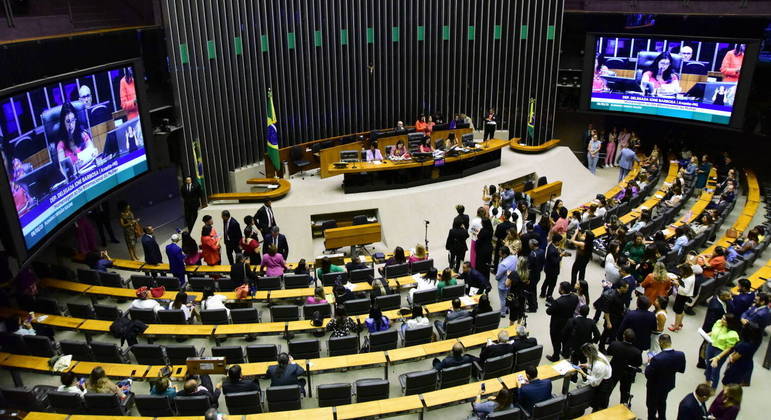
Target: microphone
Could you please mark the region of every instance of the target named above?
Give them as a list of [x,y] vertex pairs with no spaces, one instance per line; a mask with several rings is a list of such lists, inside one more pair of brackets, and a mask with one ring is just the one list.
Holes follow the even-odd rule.
[[429,220],[424,220],[425,223],[428,224],[430,223]]

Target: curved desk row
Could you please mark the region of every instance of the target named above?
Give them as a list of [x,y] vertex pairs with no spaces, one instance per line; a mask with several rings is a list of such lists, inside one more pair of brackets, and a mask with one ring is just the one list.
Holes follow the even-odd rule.
[[[741,236],[749,227],[757,211],[761,206],[759,183],[754,172],[747,170],[746,174],[748,189],[748,194],[746,203],[740,215],[732,227]],[[725,248],[731,246],[736,240],[725,235],[717,240],[709,247],[704,250],[701,255],[707,257],[711,256],[717,246],[721,246]]]
[[513,151],[526,154],[535,154],[544,152],[549,150],[555,147],[560,143],[560,139],[552,139],[541,144],[533,146],[520,144],[521,138],[512,138],[510,142],[510,147]]
[[246,181],[247,184],[254,185],[267,186],[267,191],[259,192],[243,192],[221,193],[209,195],[208,201],[217,201],[222,200],[226,201],[253,202],[255,201],[274,200],[281,198],[288,194],[291,189],[291,183],[287,180],[279,178],[251,178]]
[[[607,191],[604,195],[607,198],[616,196],[620,192],[625,189],[628,183],[636,178],[639,173],[641,168],[638,162],[635,162],[634,166],[623,180]],[[572,214],[575,210],[582,213],[588,209],[593,203],[594,199],[576,208],[572,209],[569,213]]]
[[[714,196],[716,186],[712,185],[711,188],[704,188],[698,199],[685,214],[676,221],[667,226],[663,231],[666,240],[673,238],[678,227],[687,225],[697,220],[711,202]],[[712,183],[713,185],[716,178],[716,172],[714,168],[710,171],[708,184]]]

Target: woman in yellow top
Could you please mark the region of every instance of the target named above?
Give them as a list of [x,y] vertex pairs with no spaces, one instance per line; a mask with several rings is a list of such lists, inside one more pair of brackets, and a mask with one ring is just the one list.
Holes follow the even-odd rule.
[[734,314],[729,312],[724,315],[721,319],[715,322],[710,333],[710,342],[707,348],[706,359],[709,362],[705,369],[705,376],[708,382],[711,382],[712,388],[717,389],[720,377],[720,371],[724,362],[736,344],[740,341],[739,332],[742,326],[741,322]]

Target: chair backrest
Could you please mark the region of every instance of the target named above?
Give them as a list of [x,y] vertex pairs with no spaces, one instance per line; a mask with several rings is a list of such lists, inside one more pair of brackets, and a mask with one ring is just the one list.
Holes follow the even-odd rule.
[[140,364],[154,365],[165,364],[165,355],[162,346],[154,344],[134,344],[130,349],[136,360]]
[[352,400],[351,387],[352,389],[351,383],[334,383],[332,384],[325,384],[317,386],[318,406],[321,407],[326,407],[351,404]]
[[86,412],[82,397],[78,393],[54,391],[49,391],[47,395],[48,397],[48,401],[56,413],[63,414],[85,414]]
[[171,405],[171,401],[168,397],[160,395],[141,395],[137,394],[134,398],[137,410],[141,416],[152,417],[174,416],[176,414]]
[[201,396],[178,396],[174,397],[174,402],[179,416],[203,416],[208,409],[211,408],[211,402],[208,396],[205,395]]
[[368,298],[364,298],[362,299],[356,299],[348,300],[344,302],[344,307],[348,315],[361,315],[366,314],[370,311],[371,300]]
[[477,314],[474,320],[474,333],[477,333],[497,329],[500,323],[500,316],[499,312],[495,311],[485,313]]
[[323,273],[321,280],[323,286],[328,287],[333,286],[339,283],[346,283],[347,279],[347,272],[330,272],[328,273]]
[[227,311],[223,308],[218,308],[220,309],[203,310],[200,312],[201,316],[201,324],[214,324],[218,325],[223,324],[227,324],[229,323]]
[[232,415],[244,415],[258,413],[262,412],[261,400],[259,391],[251,391],[249,392],[244,392],[225,394],[225,399],[229,414]]
[[158,321],[163,324],[186,324],[187,322],[184,311],[181,309],[173,309],[171,310],[159,310],[157,313]]
[[519,407],[515,407],[507,410],[498,411],[488,414],[487,419],[508,420],[519,420],[523,418],[522,411]]
[[334,356],[352,354],[357,354],[359,350],[359,344],[358,337],[354,335],[350,335],[342,337],[331,337],[328,341],[328,350],[329,356]]
[[299,310],[298,306],[294,305],[275,305],[270,308],[271,318],[273,322],[280,322],[295,321],[299,320]]
[[385,267],[385,277],[388,278],[402,277],[409,274],[409,263],[403,263],[401,264],[397,264],[389,265]]
[[284,274],[283,279],[285,288],[287,289],[306,288],[310,286],[311,280],[310,276],[306,274]]
[[404,377],[404,395],[413,395],[436,390],[438,381],[437,378],[437,371],[433,369],[430,370],[406,373]]
[[441,378],[440,389],[443,389],[469,383],[472,372],[472,363],[466,363],[461,365],[443,369],[440,373]]
[[153,324],[158,322],[157,320],[155,311],[152,309],[147,309],[129,308],[129,314],[131,319],[141,321],[147,324]]
[[295,410],[301,408],[300,395],[301,394],[299,385],[290,385],[286,386],[273,386],[268,388],[266,392],[266,396],[269,411],[278,411]]
[[156,282],[154,277],[150,276],[142,275],[131,275],[130,278],[132,288],[136,289],[142,287],[149,287],[147,288],[155,287]]
[[113,306],[109,305],[94,304],[93,307],[95,315],[97,320],[114,321],[122,316],[122,312],[117,308]]
[[219,347],[212,347],[211,351],[213,357],[225,357],[225,361],[227,365],[234,364],[239,364],[245,362],[243,348],[240,346],[223,346]]
[[193,291],[203,292],[207,287],[214,288],[216,282],[212,279],[207,277],[189,277],[188,282]]
[[95,319],[96,315],[93,308],[90,304],[71,303],[67,303],[67,309],[71,317],[81,318],[86,319]]
[[458,285],[453,285],[444,287],[441,292],[441,300],[443,301],[462,297],[465,293],[465,285],[460,284]]
[[515,357],[514,372],[518,372],[524,370],[529,367],[536,367],[540,364],[540,360],[542,356],[543,352],[543,345],[536,345],[536,346],[517,351]]
[[409,329],[404,332],[404,346],[406,347],[421,344],[425,344],[431,342],[433,335],[433,327],[431,325]]
[[311,359],[320,357],[320,341],[312,339],[300,339],[298,340],[291,340],[288,344],[289,354],[298,359]]
[[54,342],[49,338],[45,336],[33,335],[22,336],[24,343],[29,351],[29,355],[41,357],[53,357],[57,352]]
[[78,282],[86,284],[96,285],[100,285],[98,271],[90,269],[78,268],[76,271]]
[[249,363],[266,362],[272,362],[277,360],[277,356],[280,351],[280,346],[273,344],[255,344],[246,346],[246,352]]
[[259,323],[259,313],[256,308],[242,308],[240,309],[231,309],[230,313],[233,324],[254,323]]
[[434,267],[434,263],[433,259],[429,258],[428,259],[417,261],[410,263],[410,270],[412,274],[424,273],[429,271]]
[[438,298],[438,288],[431,288],[420,291],[417,291],[413,294],[412,299],[412,305],[424,305],[437,302]]
[[264,277],[258,277],[257,282],[257,290],[264,291],[277,290],[281,290],[281,277],[275,276],[266,276]]
[[103,415],[122,416],[126,414],[126,410],[121,404],[119,397],[115,394],[86,393],[83,397],[87,412],[91,415]]
[[513,353],[508,353],[503,355],[489,358],[485,361],[482,371],[481,378],[483,380],[494,378],[510,373],[512,370],[514,356]]
[[369,336],[369,351],[371,352],[388,350],[392,350],[398,348],[398,333],[396,329],[389,330],[372,333]]
[[369,378],[365,379],[360,379],[355,381],[355,387],[357,403],[384,399],[388,399],[390,395],[390,381],[379,378]]
[[303,306],[303,318],[306,320],[311,320],[314,312],[318,311],[322,318],[330,318],[332,314],[331,307],[330,303],[320,303],[318,304],[307,304]]
[[94,361],[93,355],[89,346],[85,341],[81,341],[61,340],[59,343],[62,354],[68,354],[73,356],[73,360],[82,361]]
[[445,334],[444,339],[450,339],[460,337],[471,334],[473,330],[473,324],[474,320],[470,317],[466,317],[447,322],[445,326]]
[[548,400],[537,403],[534,406],[531,414],[530,419],[547,420],[556,420],[560,418],[566,401],[566,395],[559,395]]
[[398,293],[393,293],[393,294],[381,296],[377,296],[375,299],[375,303],[377,303],[382,311],[397,309],[401,307],[401,295]]
[[92,342],[91,344],[91,348],[95,361],[103,363],[124,363],[124,360],[118,347],[114,343]]
[[169,291],[180,291],[180,280],[175,277],[170,277],[160,276],[157,281],[159,286],[163,286]]
[[368,219],[366,215],[355,215],[352,220],[352,225],[354,225],[369,224]]
[[42,401],[38,400],[33,391],[25,387],[15,388],[0,387],[0,392],[8,408],[27,411],[44,411],[46,407]]
[[112,287],[120,287],[120,288],[124,287],[124,283],[122,278],[120,274],[115,272],[99,272],[98,277],[100,282],[103,286]]
[[567,394],[566,404],[564,416],[567,418],[576,418],[581,417],[589,406],[594,396],[594,388],[590,386],[584,386],[575,389]]
[[198,353],[193,345],[166,345],[165,348],[166,354],[168,358],[171,365],[185,365],[187,357],[197,357]]
[[356,283],[369,281],[370,277],[374,277],[374,268],[363,268],[361,269],[352,270],[348,273],[349,277],[349,281],[352,283]]
[[61,308],[56,300],[48,298],[42,297],[36,297],[34,304],[34,310],[39,313],[53,315],[62,315]]

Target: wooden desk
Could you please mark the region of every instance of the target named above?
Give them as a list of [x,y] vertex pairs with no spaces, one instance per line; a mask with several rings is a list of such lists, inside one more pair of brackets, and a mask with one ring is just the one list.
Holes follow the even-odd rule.
[[[68,418],[68,420],[100,420],[115,419],[115,416],[103,415],[73,415]],[[130,416],[121,416],[120,419],[131,420],[154,420],[154,417]],[[163,417],[164,420],[199,420],[203,417],[199,416],[197,417]]]
[[510,142],[510,147],[513,151],[521,153],[530,154],[541,153],[549,150],[555,147],[560,143],[560,139],[552,139],[541,144],[533,146],[520,144],[521,138],[512,138]]
[[460,401],[476,398],[481,388],[481,384],[485,384],[485,391],[483,395],[487,396],[495,394],[503,387],[498,378],[488,380],[470,383],[445,389],[428,392],[422,394],[423,399],[427,408],[437,407],[448,404],[456,403]]
[[422,409],[423,405],[418,395],[407,396],[346,405],[336,406],[337,420],[350,419],[354,419],[379,415],[391,415],[399,413],[413,411]]
[[[0,367],[46,372],[51,373],[53,372],[48,364],[49,358],[33,356],[10,354],[8,356],[3,358],[0,362]],[[74,360],[72,363],[76,363]]]
[[553,198],[559,197],[561,194],[563,182],[561,181],[557,181],[532,189],[526,193],[531,197],[531,202],[536,206],[549,201]]
[[38,412],[29,412],[24,418],[24,420],[67,420],[70,415],[52,413]]
[[635,420],[637,417],[626,405],[620,404],[580,417],[578,420]]
[[212,335],[216,325],[184,324],[177,325],[175,324],[149,324],[148,327],[142,335],[145,336],[161,335],[184,336],[190,336],[207,337]]
[[251,201],[263,201],[268,199],[275,200],[285,196],[291,191],[291,183],[287,180],[279,178],[251,178],[245,182],[250,185],[276,185],[279,187],[260,192],[239,192],[212,194],[208,196],[209,201],[223,200],[244,202]]
[[466,348],[481,346],[486,343],[488,339],[493,340],[497,340],[498,333],[502,330],[506,330],[511,338],[512,337],[516,336],[516,330],[518,326],[517,324],[505,328],[493,330],[460,337],[459,340]]
[[77,329],[82,323],[86,321],[85,319],[62,316],[43,314],[36,314],[35,318],[32,321],[33,323],[53,327],[63,328],[70,329]]
[[335,249],[344,247],[362,245],[380,242],[382,237],[382,228],[380,222],[327,229],[323,231],[325,249]]
[[75,282],[61,280],[49,278],[42,278],[41,281],[41,286],[46,287],[55,288],[60,290],[64,290],[77,293],[83,293],[93,286],[91,285]]
[[[624,179],[605,193],[604,195],[607,199],[615,196],[624,189],[631,180],[635,179],[641,169],[639,163],[635,161],[633,168],[627,175]],[[572,214],[575,210],[582,213],[588,209],[594,201],[594,200],[586,203],[574,209],[570,210],[569,214]]]
[[[172,368],[172,375],[171,375],[173,379],[183,379],[187,374],[188,369],[186,365],[174,365],[170,368]],[[156,378],[160,377],[160,370],[164,368],[164,365],[151,365],[145,374],[144,378],[149,379]]]
[[[269,366],[277,365],[277,362],[272,361],[270,362],[244,363],[240,364],[242,371],[242,376],[261,376],[266,374]],[[298,360],[294,360],[294,362],[304,368],[307,366],[307,360],[303,359]]]
[[[315,408],[265,413],[248,415],[245,416],[245,420],[294,420],[297,418],[301,417],[305,420],[332,420],[334,416],[332,407],[324,407],[322,408]],[[236,416],[228,416],[228,418],[234,417]],[[163,420],[167,420],[169,418],[163,418]]]
[[[219,325],[215,327],[213,335],[218,336],[241,335],[250,334],[267,334],[282,333],[286,330],[287,322],[267,322],[265,323],[231,324]],[[306,322],[310,325],[310,321],[296,321],[299,322]]]
[[387,362],[385,352],[381,352],[363,353],[314,359],[307,360],[307,372],[317,373],[353,367],[360,367],[381,365]]
[[397,363],[409,360],[425,358],[426,357],[449,352],[454,344],[459,341],[456,339],[450,339],[446,340],[434,342],[421,345],[397,348],[386,352],[389,363]]
[[[753,218],[760,206],[758,201],[749,200],[749,196],[742,211],[742,212],[732,227],[736,230],[739,235],[743,234],[745,230],[749,228]],[[715,240],[711,246],[702,251],[700,255],[707,257],[711,256],[714,252],[715,248],[719,246],[726,247],[730,246],[737,240],[724,235],[724,236]],[[759,194],[759,184],[753,172],[748,170],[746,173],[748,185],[748,190],[753,190],[757,189]]]
[[78,375],[89,375],[93,369],[100,366],[104,369],[107,376],[117,378],[121,378],[144,379],[149,368],[149,365],[124,364],[116,363],[84,362],[79,361],[70,371]]

